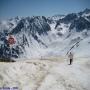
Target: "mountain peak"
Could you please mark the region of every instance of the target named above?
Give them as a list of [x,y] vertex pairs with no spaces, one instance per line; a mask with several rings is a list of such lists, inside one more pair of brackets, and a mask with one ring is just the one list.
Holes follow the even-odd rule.
[[87,14],[88,13],[90,13],[90,9],[86,8],[83,12]]
[[90,9],[86,8],[85,10],[78,13],[78,14],[82,16],[84,14],[89,14],[90,13]]

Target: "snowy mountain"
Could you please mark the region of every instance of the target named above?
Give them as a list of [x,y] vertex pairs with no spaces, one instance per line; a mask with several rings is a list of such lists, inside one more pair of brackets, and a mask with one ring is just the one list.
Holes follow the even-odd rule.
[[60,19],[64,18],[66,16],[64,15],[53,15],[55,16],[49,17],[47,18],[49,23],[55,23]]
[[[38,58],[48,56],[52,56],[65,55],[71,51],[75,54],[83,56],[83,55],[88,56],[90,52],[89,47],[90,49],[90,9],[85,9],[84,11],[77,13],[73,13],[66,15],[57,15],[50,17],[41,16],[23,17],[22,18],[16,17],[11,19],[5,20],[0,22],[0,57],[2,58],[6,58],[10,57],[15,58]],[[11,48],[8,46],[6,36],[7,38],[9,33],[10,34],[14,36],[16,40],[16,42]]]

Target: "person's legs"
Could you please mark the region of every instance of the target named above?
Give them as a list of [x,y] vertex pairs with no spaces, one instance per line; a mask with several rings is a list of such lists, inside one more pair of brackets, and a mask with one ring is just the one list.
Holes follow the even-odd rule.
[[72,59],[70,59],[70,66],[72,63]]

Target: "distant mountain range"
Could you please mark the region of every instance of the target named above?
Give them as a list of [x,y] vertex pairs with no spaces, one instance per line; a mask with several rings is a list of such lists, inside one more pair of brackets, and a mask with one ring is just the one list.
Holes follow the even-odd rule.
[[[83,55],[88,56],[90,52],[90,9],[85,9],[85,10],[78,13],[71,13],[67,15],[57,15],[50,17],[41,16],[25,17],[21,17],[21,18],[17,16],[17,17],[11,19],[5,20],[0,21],[0,58],[37,58],[41,57],[50,56],[65,55],[71,51],[76,55],[83,56]],[[12,47],[11,49],[7,44],[7,40],[8,34],[10,34],[14,36],[16,40],[15,46],[14,44]]]

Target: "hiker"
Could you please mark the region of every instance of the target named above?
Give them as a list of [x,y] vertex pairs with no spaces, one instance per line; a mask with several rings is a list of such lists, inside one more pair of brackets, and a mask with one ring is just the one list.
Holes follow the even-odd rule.
[[70,61],[70,64],[68,65],[71,65],[73,61],[73,55],[71,51],[69,55],[68,56],[68,57]]

